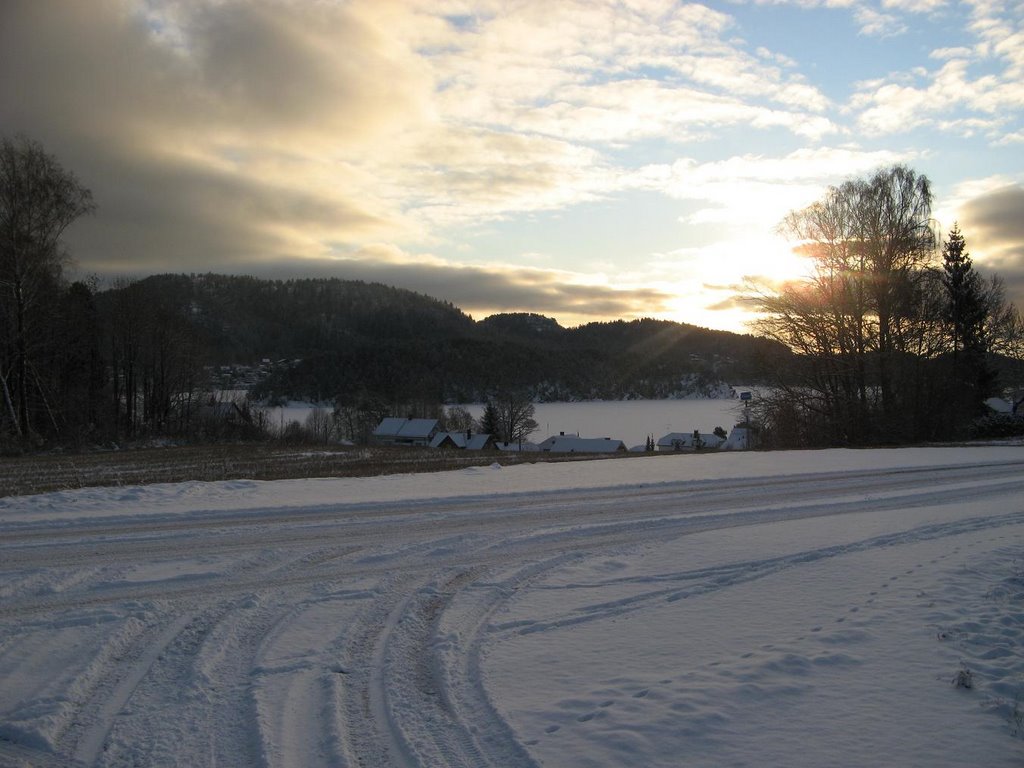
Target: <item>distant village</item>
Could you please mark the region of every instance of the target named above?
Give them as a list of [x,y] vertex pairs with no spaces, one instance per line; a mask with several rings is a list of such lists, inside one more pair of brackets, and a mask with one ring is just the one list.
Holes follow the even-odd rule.
[[751,446],[751,432],[745,424],[734,426],[728,434],[721,427],[706,433],[696,430],[691,433],[672,432],[655,440],[652,435],[645,445],[629,447],[621,440],[609,437],[585,437],[561,432],[538,443],[525,441],[511,442],[500,442],[491,435],[475,433],[471,430],[456,432],[442,431],[438,420],[423,418],[384,418],[371,435],[375,444],[382,445],[482,451],[559,453],[570,454],[612,454],[628,452],[687,452],[744,450]]

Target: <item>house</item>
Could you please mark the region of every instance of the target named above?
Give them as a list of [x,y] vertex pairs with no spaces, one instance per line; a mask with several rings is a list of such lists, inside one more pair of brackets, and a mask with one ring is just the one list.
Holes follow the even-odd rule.
[[672,432],[662,437],[657,441],[657,450],[661,452],[672,451],[716,450],[722,446],[725,440],[712,432],[704,433],[697,430],[691,433]]
[[463,449],[468,450],[483,450],[493,448],[495,443],[493,436],[486,434],[475,434],[468,430],[464,432],[439,432],[435,434],[430,443],[431,448]]
[[389,417],[383,419],[371,435],[375,443],[382,445],[428,446],[440,429],[437,419],[413,419],[393,418]]
[[583,438],[573,435],[567,436],[563,433],[557,436],[552,436],[541,442],[538,447],[540,451],[558,453],[613,453],[626,451],[626,446],[622,441],[609,438]]

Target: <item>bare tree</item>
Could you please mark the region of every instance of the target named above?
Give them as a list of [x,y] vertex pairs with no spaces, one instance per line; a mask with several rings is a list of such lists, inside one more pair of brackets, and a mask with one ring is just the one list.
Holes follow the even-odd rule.
[[456,405],[447,407],[444,412],[443,421],[443,428],[449,432],[463,432],[474,429],[475,421],[470,413],[466,408]]
[[522,443],[538,426],[533,417],[535,411],[534,406],[526,394],[519,392],[506,391],[488,401],[488,406],[492,412],[497,428],[497,434],[501,442],[510,443]]
[[315,407],[308,412],[304,423],[305,431],[308,437],[312,442],[319,443],[328,443],[334,438],[335,432],[335,426],[332,412],[320,407]]
[[836,351],[851,356],[852,373],[862,405],[866,400],[869,375],[878,394],[883,414],[890,421],[898,406],[894,381],[900,374],[897,368],[919,338],[924,269],[934,256],[936,241],[931,215],[932,191],[928,178],[904,166],[898,165],[880,170],[867,179],[857,179],[829,189],[822,200],[802,210],[792,212],[784,219],[781,229],[802,242],[815,263],[817,282],[824,292],[825,305],[832,316]]
[[0,332],[0,379],[7,412],[12,415],[14,428],[21,437],[32,433],[34,412],[31,406],[30,390],[34,390],[45,407],[46,400],[34,362],[40,345],[45,338],[46,318],[66,260],[60,241],[67,227],[94,208],[91,193],[36,142],[20,137],[0,140],[0,295],[4,322]]

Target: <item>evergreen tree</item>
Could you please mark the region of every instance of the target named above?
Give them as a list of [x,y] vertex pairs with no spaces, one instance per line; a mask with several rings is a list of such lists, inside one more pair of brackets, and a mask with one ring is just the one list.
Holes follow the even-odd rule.
[[495,404],[493,401],[487,401],[485,408],[479,423],[479,433],[492,435],[497,439],[504,442],[505,441],[501,434],[499,413]]
[[943,248],[943,284],[946,290],[946,319],[949,324],[950,343],[953,355],[985,348],[984,325],[986,312],[983,282],[975,270],[959,227],[955,223]]
[[951,410],[951,425],[955,429],[979,414],[981,404],[992,388],[995,376],[987,361],[988,344],[986,328],[991,309],[987,290],[981,277],[975,270],[958,224],[954,224],[943,247],[943,265],[942,283],[945,290],[945,304],[944,319],[946,324],[950,357],[949,393],[946,398],[947,407]]

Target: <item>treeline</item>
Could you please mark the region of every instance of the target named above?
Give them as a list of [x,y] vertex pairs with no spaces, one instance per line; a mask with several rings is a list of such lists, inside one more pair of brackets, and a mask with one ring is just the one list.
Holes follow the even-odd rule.
[[[477,322],[451,304],[385,285],[330,279],[275,281],[217,275],[159,275],[136,281],[122,280],[103,290],[87,282],[65,283],[61,260],[53,260],[34,283],[31,321],[19,338],[15,322],[5,322],[0,337],[0,372],[5,386],[0,434],[8,443],[95,442],[161,435],[206,439],[225,432],[215,418],[232,412],[224,403],[210,403],[210,393],[219,385],[211,376],[219,366],[272,360],[271,372],[249,394],[258,402],[300,399],[334,404],[352,436],[366,434],[367,425],[383,413],[433,413],[444,402],[481,402],[499,393],[515,393],[542,400],[671,396],[702,389],[712,393],[725,381],[751,381],[764,358],[786,356],[779,345],[750,337],[653,320],[591,324],[570,330],[538,315],[499,315]],[[234,415],[226,436],[258,432],[260,425],[253,411]],[[30,376],[13,375],[23,360]]]
[[[831,188],[821,201],[787,216],[782,228],[802,244],[814,267],[813,276],[755,296],[763,316],[757,326],[761,334],[788,346],[794,353],[791,366],[778,372],[756,410],[768,445],[779,447],[891,444],[978,436],[986,400],[1020,377],[1020,362],[1024,355],[1022,324],[1018,311],[1007,299],[999,277],[984,278],[974,269],[964,236],[955,225],[943,242],[931,217],[932,192],[928,179],[901,165]],[[1024,421],[1016,421],[1009,431],[1023,432]]]

